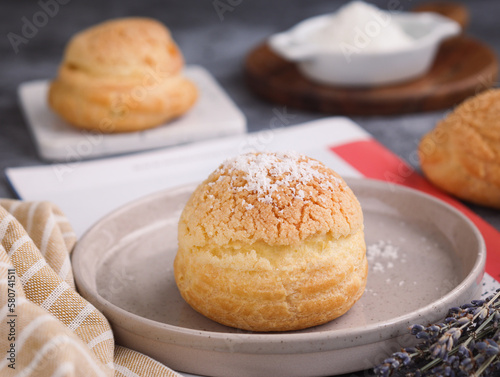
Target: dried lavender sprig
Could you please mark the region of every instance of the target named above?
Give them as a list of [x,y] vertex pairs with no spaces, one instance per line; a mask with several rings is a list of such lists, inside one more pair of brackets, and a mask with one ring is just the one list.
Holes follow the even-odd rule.
[[399,352],[395,353],[374,369],[376,375],[382,377],[388,377],[397,372],[405,373],[407,377],[420,376],[464,376],[487,377],[497,375],[500,368],[500,331],[499,327],[500,319],[500,288],[495,294],[484,300],[474,300],[467,304],[457,307],[450,308],[444,322],[428,326],[414,325],[410,327],[410,332],[423,341],[411,350],[403,349]]

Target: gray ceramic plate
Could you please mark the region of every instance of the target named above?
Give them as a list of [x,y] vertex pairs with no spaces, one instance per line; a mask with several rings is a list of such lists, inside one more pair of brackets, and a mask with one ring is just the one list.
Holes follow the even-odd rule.
[[208,376],[321,376],[345,373],[368,368],[378,363],[388,354],[413,341],[407,330],[409,324],[433,322],[442,318],[449,307],[466,302],[480,294],[480,282],[484,271],[485,249],[481,235],[471,222],[447,204],[417,191],[383,182],[351,179],[348,183],[362,204],[365,220],[365,231],[370,267],[366,292],[347,314],[325,325],[294,332],[260,334],[240,331],[217,324],[195,312],[183,301],[175,285],[172,266],[177,244],[176,234],[178,215],[195,186],[189,186],[157,193],[124,206],[98,222],[80,240],[72,254],[76,282],[81,294],[105,314],[111,323],[118,343],[147,354],[176,370]]

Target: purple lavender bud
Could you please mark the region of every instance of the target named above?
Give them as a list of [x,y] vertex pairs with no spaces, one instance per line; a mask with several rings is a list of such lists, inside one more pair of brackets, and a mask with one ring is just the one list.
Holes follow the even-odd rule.
[[438,343],[434,343],[429,349],[430,352],[433,357],[440,357],[440,355],[442,352],[444,348]]
[[447,356],[445,360],[446,363],[454,367],[456,367],[457,366],[453,364],[458,364],[459,358],[457,356],[453,355],[454,356]]
[[465,358],[460,364],[460,369],[461,369],[466,372],[470,371],[473,367],[474,366],[472,360],[469,358]]
[[488,312],[487,308],[482,308],[480,307],[479,309],[478,307],[474,313],[474,315],[477,315],[477,317],[481,322],[487,316]]
[[464,312],[474,314],[475,312],[478,308],[475,307],[471,307],[466,309],[465,308]]
[[387,377],[389,376],[391,371],[390,370],[388,365],[383,364],[374,368],[374,373],[378,376],[383,377]]
[[487,348],[485,352],[486,356],[490,357],[493,356],[498,355],[499,351],[499,349],[497,348]]
[[407,348],[403,348],[403,351],[409,354],[417,353],[418,352],[416,348],[412,347],[405,347]]
[[441,329],[437,326],[436,325],[432,325],[427,328],[427,331],[431,333],[433,335],[437,335]]
[[415,335],[417,339],[420,339],[427,340],[431,337],[430,336],[427,332],[423,331],[418,332],[416,335]]
[[461,317],[461,318],[457,320],[456,325],[460,326],[470,323],[470,319],[467,317]]
[[431,373],[433,373],[433,375],[437,375],[442,376],[443,374],[443,367],[441,366],[437,366],[431,369]]
[[411,358],[408,353],[404,352],[397,352],[393,354],[394,356],[395,357],[399,359],[402,364],[406,366],[407,365],[411,362]]
[[415,335],[420,332],[424,330],[424,326],[417,324],[413,324],[415,325],[411,325],[410,328],[409,328],[412,335]]
[[486,343],[481,341],[482,342],[477,342],[475,346],[475,350],[476,349],[479,351],[484,351],[486,349],[487,345]]
[[449,366],[445,366],[444,370],[443,371],[444,376],[450,377],[450,376],[454,375],[454,374],[451,367]]
[[497,332],[492,339],[496,342],[499,342],[500,338],[500,333],[498,332]]
[[486,352],[485,350],[486,355],[491,357],[492,356],[499,354],[500,350],[498,344],[492,340],[490,339],[486,339],[485,342],[487,345]]
[[450,335],[455,342],[459,340],[462,334],[462,332],[461,330],[456,328],[453,328],[449,330],[448,329],[447,334],[451,334]]
[[454,340],[453,337],[449,337],[446,347],[446,351],[450,352],[453,348],[454,344]]
[[489,346],[498,347],[498,344],[494,341],[491,339],[485,339],[485,341]]
[[459,356],[463,358],[469,358],[471,355],[470,350],[464,346],[462,345],[460,345],[457,353],[458,353]]
[[475,362],[479,365],[483,363],[485,360],[485,356],[482,354],[478,354],[475,358]]

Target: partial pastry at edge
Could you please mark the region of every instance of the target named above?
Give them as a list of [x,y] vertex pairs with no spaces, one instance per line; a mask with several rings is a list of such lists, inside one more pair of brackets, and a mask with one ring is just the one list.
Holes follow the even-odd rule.
[[426,177],[438,187],[457,197],[470,202],[500,209],[500,90],[494,89],[482,93],[465,101],[444,119],[437,124],[436,128],[424,136],[420,143],[418,151],[422,169]]
[[166,27],[158,21],[146,18],[125,18],[108,21],[89,28],[75,35],[68,44],[56,79],[51,83],[48,96],[48,101],[51,108],[69,123],[79,128],[106,133],[138,131],[160,125],[187,112],[197,100],[198,92],[194,84],[182,75],[182,69],[184,64],[182,55]]
[[195,190],[185,207],[179,222],[178,232],[179,246],[174,265],[175,278],[181,295],[198,312],[224,325],[252,331],[284,331],[301,329],[325,323],[346,313],[364,292],[368,270],[363,229],[363,216],[359,202],[340,176],[319,162],[304,156],[290,153],[261,153],[243,155],[226,161]]

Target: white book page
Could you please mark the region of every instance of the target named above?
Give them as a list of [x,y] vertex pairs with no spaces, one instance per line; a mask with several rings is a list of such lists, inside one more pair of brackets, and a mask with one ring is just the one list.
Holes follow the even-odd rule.
[[157,191],[189,183],[202,181],[225,159],[241,153],[260,150],[277,151],[296,151],[318,159],[344,176],[360,176],[359,172],[331,151],[327,147],[370,138],[368,134],[347,118],[335,117],[306,123],[302,125],[194,143],[193,144],[120,157],[69,164],[57,164],[44,166],[7,169],[7,175],[13,187],[21,199],[33,201],[46,200],[57,204],[69,219],[79,237],[96,221],[111,211],[135,199]]

